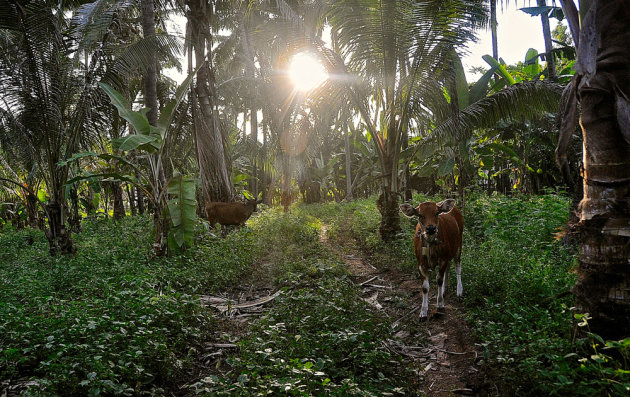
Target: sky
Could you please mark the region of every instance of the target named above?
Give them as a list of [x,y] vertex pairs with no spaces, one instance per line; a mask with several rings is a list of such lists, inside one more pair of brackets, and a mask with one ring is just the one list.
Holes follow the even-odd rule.
[[[520,1],[517,8],[516,2],[510,2],[508,6],[504,5],[502,11],[500,3],[497,7],[497,23],[498,49],[499,57],[504,59],[507,64],[514,64],[520,61],[524,61],[525,55],[529,47],[544,53],[544,42],[540,17],[533,17],[517,9],[526,6]],[[487,54],[492,55],[492,47],[491,34],[489,30],[478,32],[478,43],[469,43],[469,54],[462,59],[469,84],[481,76],[469,72],[470,67],[479,66],[488,67],[487,63],[481,57]],[[557,20],[551,18],[550,23],[551,31],[556,27]]]
[[[499,56],[508,64],[514,64],[520,61],[524,61],[525,55],[529,48],[534,48],[540,52],[544,52],[544,42],[542,34],[542,28],[540,17],[533,17],[517,9],[528,5],[523,2],[513,1],[501,8],[500,1],[497,8],[498,32],[498,46]],[[468,43],[468,54],[462,59],[466,73],[468,83],[473,82],[482,75],[470,73],[469,68],[476,66],[488,67],[487,63],[481,59],[483,55],[492,54],[491,34],[489,29],[478,33],[478,43]],[[173,23],[178,26],[180,33],[185,30],[185,18],[181,15]],[[169,70],[165,73],[178,81],[182,81],[185,76],[173,70]],[[557,24],[557,20],[551,18],[550,23],[552,31]]]

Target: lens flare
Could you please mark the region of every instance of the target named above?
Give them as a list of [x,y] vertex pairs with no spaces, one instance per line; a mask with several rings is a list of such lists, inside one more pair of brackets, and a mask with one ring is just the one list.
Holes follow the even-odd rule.
[[322,64],[312,55],[304,51],[293,56],[290,66],[289,71],[290,76],[293,83],[296,88],[303,91],[308,91],[317,87],[323,83],[328,78],[328,74]]

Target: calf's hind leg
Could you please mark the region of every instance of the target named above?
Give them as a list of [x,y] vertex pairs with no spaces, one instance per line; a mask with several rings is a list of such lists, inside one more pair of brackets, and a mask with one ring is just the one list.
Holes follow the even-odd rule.
[[442,262],[437,275],[437,308],[438,312],[444,312],[444,293],[446,289],[447,283],[448,272],[450,263],[448,262]]
[[463,290],[461,278],[461,262],[459,259],[456,264],[457,287],[457,297],[462,297],[463,293]]

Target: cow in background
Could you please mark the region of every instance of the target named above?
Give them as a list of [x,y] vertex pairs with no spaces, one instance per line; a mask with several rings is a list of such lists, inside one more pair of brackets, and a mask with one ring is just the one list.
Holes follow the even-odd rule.
[[227,225],[244,225],[247,220],[257,209],[257,204],[261,203],[263,200],[249,199],[244,202],[206,202],[205,209],[208,220],[213,229],[216,223],[222,224],[223,235],[225,235]]
[[426,320],[428,312],[429,271],[438,266],[437,283],[437,312],[444,312],[444,299],[443,295],[447,285],[447,281],[451,260],[455,259],[457,278],[457,296],[461,297],[463,293],[461,279],[461,257],[463,226],[463,217],[459,209],[455,207],[455,199],[448,199],[438,203],[432,202],[424,202],[415,207],[405,203],[400,206],[401,211],[408,217],[418,217],[418,223],[415,230],[414,241],[414,249],[418,264],[422,286],[422,304],[420,314],[420,321]]

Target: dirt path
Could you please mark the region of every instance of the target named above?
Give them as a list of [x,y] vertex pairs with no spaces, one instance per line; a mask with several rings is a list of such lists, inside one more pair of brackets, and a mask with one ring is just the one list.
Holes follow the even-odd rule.
[[430,295],[429,320],[421,323],[418,319],[418,311],[421,300],[421,286],[418,279],[413,275],[401,273],[391,269],[380,270],[371,265],[368,258],[362,258],[356,249],[345,247],[341,249],[329,243],[327,235],[327,227],[323,226],[320,241],[332,248],[346,264],[355,283],[361,288],[363,299],[392,320],[392,337],[387,342],[386,347],[396,355],[401,355],[413,368],[418,386],[418,392],[430,397],[457,396],[465,395],[480,396],[490,395],[484,375],[477,364],[479,356],[472,333],[464,317],[464,308],[451,291],[447,291],[445,298],[446,313],[441,315],[435,313],[435,284],[433,280]]

